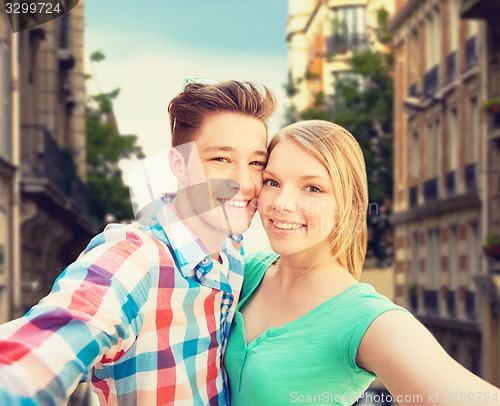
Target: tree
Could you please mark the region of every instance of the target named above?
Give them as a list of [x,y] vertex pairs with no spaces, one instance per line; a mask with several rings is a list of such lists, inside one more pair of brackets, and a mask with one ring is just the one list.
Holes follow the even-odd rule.
[[[119,88],[107,93],[100,93],[91,97],[86,108],[86,131],[87,183],[90,195],[91,217],[100,229],[109,221],[125,221],[134,218],[128,187],[124,184],[119,163],[122,159],[129,159],[136,157],[140,159],[144,157],[141,146],[136,145],[137,139],[136,135],[123,135],[118,132],[113,113],[113,102],[119,94]],[[98,51],[91,55],[91,62],[98,62],[104,60],[105,56],[102,52]]]
[[[350,61],[352,67],[349,74],[335,82],[334,97],[327,101],[323,94],[318,94],[312,107],[304,111],[295,113],[301,119],[325,119],[336,123],[348,129],[359,142],[364,154],[367,170],[370,204],[368,214],[369,237],[368,246],[368,256],[376,259],[382,263],[392,262],[393,251],[392,236],[392,228],[389,221],[393,189],[393,77],[393,54],[389,52],[366,51],[354,53]],[[390,50],[391,36],[388,27],[388,14],[384,9],[378,12],[379,28],[376,33],[379,42]]]

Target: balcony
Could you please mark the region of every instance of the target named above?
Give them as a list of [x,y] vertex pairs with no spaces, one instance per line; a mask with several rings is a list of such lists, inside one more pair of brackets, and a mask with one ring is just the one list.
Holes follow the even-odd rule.
[[473,67],[477,64],[477,57],[476,40],[476,36],[473,36],[466,41],[465,46],[465,69],[467,70]]
[[369,42],[367,33],[352,33],[348,34],[342,33],[335,33],[326,39],[326,48],[327,54],[344,54],[348,52],[357,53],[368,49],[368,44]]
[[453,196],[456,192],[456,173],[455,171],[451,171],[446,174],[446,190],[447,194],[449,197]]
[[446,59],[446,68],[447,82],[449,83],[456,79],[457,68],[457,64],[456,51],[454,51],[448,55]]
[[487,20],[497,18],[497,20],[500,15],[500,2],[497,0],[462,0],[462,3],[460,13],[462,18],[469,19],[485,19]]
[[433,178],[424,182],[424,199],[426,203],[432,201],[437,200],[438,198],[438,180],[437,178]]
[[76,61],[72,53],[69,49],[58,49],[57,52],[60,70],[68,70],[72,69],[75,65]]
[[475,191],[477,187],[476,172],[476,165],[477,164],[473,163],[471,164],[467,164],[464,168],[464,175],[466,190],[470,192]]
[[465,294],[465,312],[468,319],[475,319],[476,317],[476,305],[475,292],[471,291],[466,291]]
[[69,152],[61,149],[47,129],[43,126],[22,126],[22,164],[21,168],[22,178],[22,192],[31,195],[37,200],[51,210],[55,210],[55,205],[59,205],[62,210],[72,207],[78,212],[86,216],[90,210],[88,189],[75,172],[73,158]]
[[437,92],[439,85],[439,66],[437,65],[430,70],[425,74],[424,81],[424,88],[425,94],[427,97],[431,97]]
[[419,94],[418,90],[417,83],[413,83],[408,89],[408,97],[418,98],[419,96]]
[[434,315],[438,314],[438,291],[436,290],[425,290],[424,293],[424,306],[426,313],[430,315]]
[[456,317],[456,292],[454,291],[447,291],[446,298],[446,303],[447,311],[450,317]]
[[418,186],[414,186],[409,189],[409,207],[412,208],[416,208],[418,204]]

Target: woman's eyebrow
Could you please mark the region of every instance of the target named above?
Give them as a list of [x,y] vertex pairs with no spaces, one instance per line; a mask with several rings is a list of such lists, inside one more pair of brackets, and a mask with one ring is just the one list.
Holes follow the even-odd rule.
[[320,180],[329,182],[331,180],[322,176],[314,175],[305,175],[300,178],[300,179],[305,180],[311,180],[318,179]]
[[[330,182],[330,180],[324,177],[316,175],[305,175],[300,177],[300,180],[321,180],[326,182]],[[267,169],[265,169],[264,172],[268,175],[275,177],[277,177],[273,172]]]

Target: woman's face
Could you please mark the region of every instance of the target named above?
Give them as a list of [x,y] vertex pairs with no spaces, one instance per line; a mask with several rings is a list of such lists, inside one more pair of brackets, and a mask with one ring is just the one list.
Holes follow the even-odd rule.
[[265,229],[273,249],[277,253],[283,255],[290,255],[308,249],[323,255],[329,254],[327,238],[334,228],[337,209],[332,180],[327,170],[320,161],[294,141],[286,140],[278,143],[271,153],[266,168],[263,173],[263,187],[258,199],[258,209]]

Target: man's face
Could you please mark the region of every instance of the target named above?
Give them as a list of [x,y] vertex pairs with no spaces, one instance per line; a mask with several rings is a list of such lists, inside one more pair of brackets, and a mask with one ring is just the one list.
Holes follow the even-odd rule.
[[[238,113],[228,112],[221,112],[208,116],[202,124],[195,140],[198,154],[191,154],[186,165],[186,176],[184,180],[191,211],[206,224],[217,231],[226,233],[239,234],[247,230],[256,210],[256,199],[262,187],[262,172],[266,163],[266,154],[267,132],[263,123],[256,118]],[[203,187],[192,187],[199,184],[208,186],[203,193]],[[215,206],[213,210],[206,210]]]

